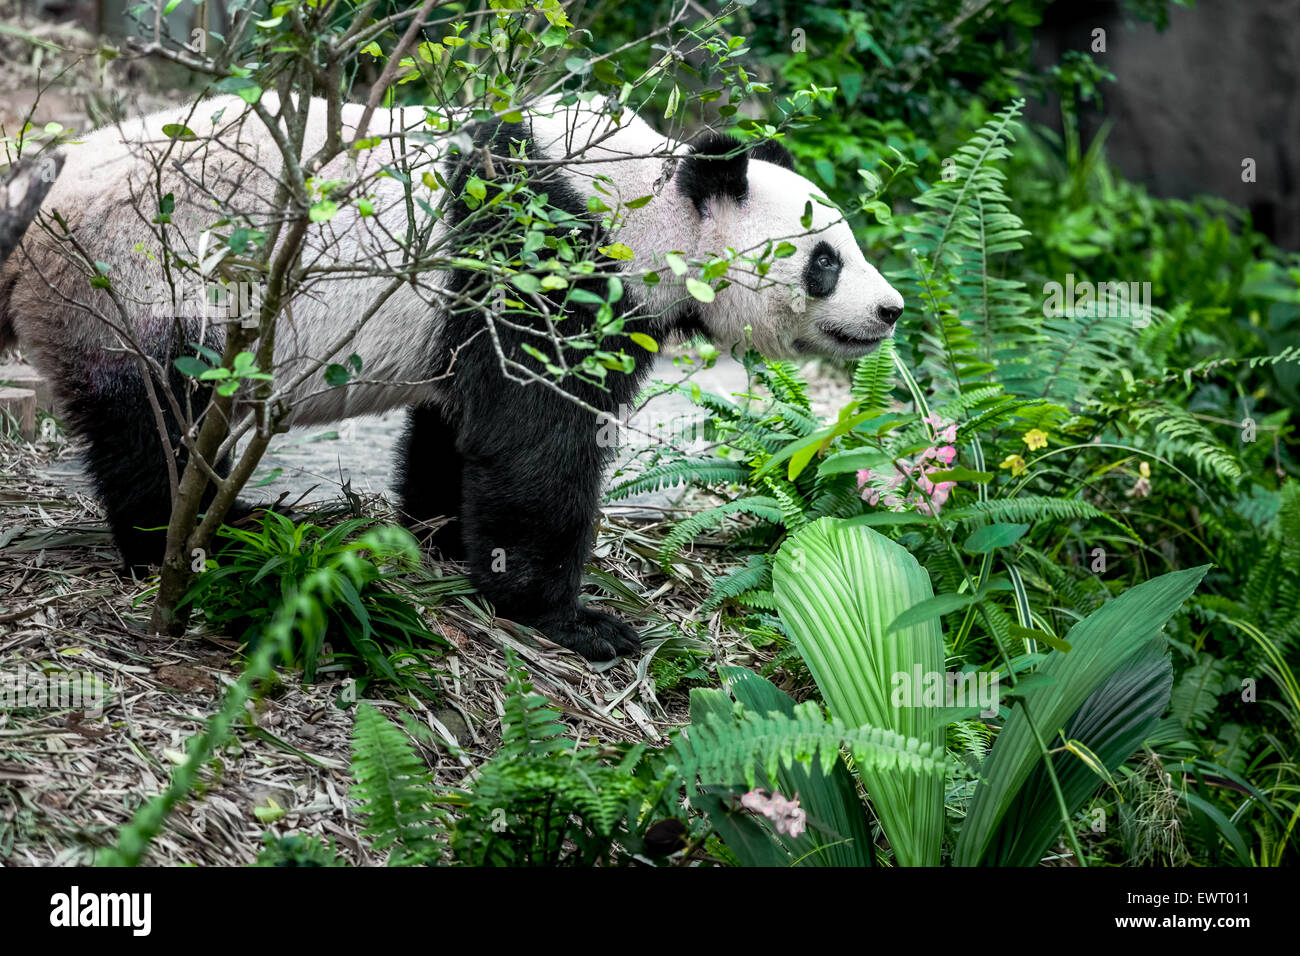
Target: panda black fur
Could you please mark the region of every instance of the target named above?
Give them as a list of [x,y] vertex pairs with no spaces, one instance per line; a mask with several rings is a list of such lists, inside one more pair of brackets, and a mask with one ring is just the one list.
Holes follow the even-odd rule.
[[[467,308],[424,319],[411,298],[395,306],[408,323],[395,319],[373,336],[362,359],[394,351],[406,362],[392,379],[447,377],[437,390],[383,395],[382,406],[411,405],[396,467],[401,512],[414,524],[452,516],[430,542],[444,555],[468,561],[473,582],[503,616],[535,626],[553,640],[596,660],[634,651],[640,640],[628,624],[580,605],[580,581],[592,541],[608,451],[597,443],[598,425],[590,411],[541,384],[522,385],[506,377],[481,313]],[[800,254],[773,267],[787,271],[752,288],[739,281],[706,307],[661,282],[655,295],[628,291],[615,307],[628,321],[624,335],[612,343],[636,359],[635,373],[610,375],[604,389],[570,377],[563,388],[589,405],[611,413],[632,404],[650,364],[650,354],[625,334],[643,330],[662,342],[703,333],[725,349],[747,338],[770,355],[825,354],[847,358],[863,354],[891,331],[903,301],[863,259],[846,224],[819,208],[813,234],[793,239]],[[30,262],[43,264],[38,281],[22,269],[20,252],[0,272],[0,348],[15,328],[54,385],[69,426],[87,441],[87,463],[127,564],[157,562],[162,537],[139,529],[164,525],[170,505],[165,463],[138,366],[128,353],[99,347],[83,328],[63,350],[57,338],[70,320],[32,318],[50,284],[85,295],[84,277],[29,236]],[[672,179],[663,180],[664,157],[636,159],[633,199],[654,179],[665,186],[641,215],[634,270],[659,267],[665,252],[680,250],[691,256],[796,236],[813,185],[797,176],[785,148],[769,142],[748,151],[734,138],[709,134],[689,149],[665,142]],[[482,165],[484,149],[504,158],[523,145],[525,155],[557,161],[535,169],[531,185],[556,207],[590,222],[580,166],[570,169],[552,147],[570,139],[571,117],[539,143],[535,113],[520,123],[483,125],[474,130],[474,149],[437,159],[455,198],[471,174],[492,178]],[[94,216],[100,202],[123,204],[124,172],[108,177],[109,195],[88,200],[76,233],[100,260],[115,251],[111,207],[104,223]],[[165,368],[199,330],[140,318],[141,340]],[[483,274],[461,269],[448,274],[439,293],[484,301],[473,286]],[[536,366],[521,348],[525,334],[498,322],[497,339],[505,356]],[[344,397],[305,411],[307,421],[325,421],[357,413]],[[463,232],[469,211],[458,198],[445,207],[446,226]],[[348,307],[325,303],[303,328],[324,328],[330,311]],[[596,273],[581,284],[603,295],[608,273]],[[641,152],[651,130],[645,129],[624,152]],[[46,206],[66,210],[69,197],[56,191]],[[219,330],[209,330],[208,346],[220,348]],[[181,395],[187,383],[173,373],[172,387]],[[576,315],[575,328],[589,328],[589,316]],[[174,445],[179,427],[167,416]]]

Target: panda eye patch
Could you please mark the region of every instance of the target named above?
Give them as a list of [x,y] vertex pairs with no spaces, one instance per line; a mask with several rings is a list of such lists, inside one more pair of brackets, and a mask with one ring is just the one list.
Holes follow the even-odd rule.
[[808,295],[815,298],[824,298],[830,296],[836,288],[842,265],[842,261],[838,253],[826,241],[820,241],[813,250],[804,271],[803,278],[805,288]]

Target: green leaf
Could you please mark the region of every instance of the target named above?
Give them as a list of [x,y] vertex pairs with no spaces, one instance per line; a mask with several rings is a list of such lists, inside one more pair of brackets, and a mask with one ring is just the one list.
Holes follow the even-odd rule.
[[873,213],[877,221],[882,225],[887,224],[892,220],[892,211],[888,205],[881,201],[868,202],[864,207],[864,211]]
[[[1081,751],[1090,752],[1099,767],[1073,753],[1056,754],[1052,761],[1068,808],[1074,813],[1105,778],[1141,747],[1168,706],[1173,677],[1166,641],[1158,636],[1146,644],[1086,699],[1064,729],[1064,739],[1075,741]],[[991,843],[987,862],[1002,866],[1035,866],[1058,838],[1061,828],[1060,814],[1044,765],[1040,762],[1010,807]]]
[[658,352],[659,346],[656,340],[650,336],[643,333],[630,333],[629,338],[638,345],[650,352]]
[[323,375],[327,385],[334,386],[340,386],[345,384],[350,380],[351,376],[347,369],[343,366],[338,364],[328,364]]
[[165,124],[162,128],[163,134],[169,138],[184,141],[193,141],[197,139],[196,135],[189,127],[179,124]]
[[209,365],[197,358],[192,356],[181,356],[173,361],[173,365],[183,374],[188,376],[197,377],[202,376],[205,372],[209,371]]
[[[773,784],[782,794],[796,794],[813,824],[801,838],[783,840],[791,855],[802,866],[873,866],[874,846],[869,825],[852,776],[843,761],[839,759],[828,774],[815,764],[807,767],[797,763],[779,771]],[[743,668],[725,667],[719,670],[737,700],[750,712],[764,714],[775,712],[794,716],[794,701],[765,678]]]
[[821,442],[808,444],[798,450],[790,456],[787,472],[788,480],[793,481],[801,474],[813,457],[818,451],[825,439]]
[[623,261],[634,259],[635,254],[630,247],[622,243],[615,243],[608,246],[598,247],[598,251],[602,254],[610,258]]
[[993,479],[995,473],[982,471],[976,471],[959,466],[951,469],[931,472],[927,476],[933,483],[946,482],[960,482],[987,483]]
[[[775,597],[783,623],[790,631],[832,714],[850,726],[883,728],[922,742],[938,755],[943,752],[943,729],[932,728],[934,707],[893,707],[892,696],[896,673],[944,673],[944,648],[937,621],[931,620],[890,636],[884,627],[907,609],[934,598],[927,573],[904,547],[869,529],[824,517],[801,529],[786,541],[777,556],[773,579]],[[938,865],[945,819],[943,780],[917,766],[909,770],[862,767],[861,776],[899,865]]]
[[977,599],[972,594],[950,593],[929,598],[905,610],[892,620],[885,630],[885,634],[889,634],[935,620],[949,613],[967,607]]
[[337,214],[339,207],[336,202],[329,200],[321,200],[313,205],[309,211],[309,219],[313,222],[326,222],[332,219]]
[[515,287],[528,294],[536,294],[540,293],[542,289],[540,280],[535,276],[529,273],[520,273],[511,277],[511,282]]
[[1059,652],[1068,653],[1072,648],[1072,644],[1048,632],[1033,628],[1029,628],[1013,623],[1008,625],[1011,636],[1024,641],[1041,641]]
[[853,526],[866,527],[892,526],[912,524],[926,524],[931,522],[930,518],[914,512],[900,512],[880,511],[869,514],[854,517],[846,520],[846,524]]
[[1140,584],[1104,604],[1072,628],[1066,638],[1072,646],[1071,653],[1049,655],[1035,672],[1056,682],[1027,692],[1017,704],[980,770],[981,781],[977,786],[954,852],[954,864],[968,866],[993,863],[998,855],[997,835],[1042,758],[1026,716],[1026,702],[1034,722],[1050,747],[1056,730],[1065,726],[1091,695],[1153,639],[1193,592],[1208,569],[1209,565],[1168,573]]
[[690,295],[697,300],[704,303],[708,303],[714,301],[715,295],[714,290],[706,283],[693,277],[688,277],[685,281],[686,288]]
[[856,472],[860,470],[875,470],[893,466],[893,460],[889,454],[869,449],[854,449],[835,453],[825,458],[819,466],[818,471],[820,475],[829,475]]
[[1030,524],[994,523],[979,529],[970,535],[962,547],[967,553],[987,553],[1002,547],[1008,547],[1020,539],[1030,528]]

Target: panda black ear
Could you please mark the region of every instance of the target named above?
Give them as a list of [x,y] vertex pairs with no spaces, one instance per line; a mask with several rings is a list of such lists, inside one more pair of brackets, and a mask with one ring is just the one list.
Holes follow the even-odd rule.
[[785,146],[776,140],[764,140],[752,149],[750,154],[753,159],[765,161],[794,172],[794,163],[793,156]]
[[704,216],[708,200],[718,197],[727,197],[738,203],[744,202],[748,194],[748,169],[749,155],[741,141],[722,133],[710,133],[693,144],[691,154],[684,158],[676,176],[679,192],[689,198],[699,213]]

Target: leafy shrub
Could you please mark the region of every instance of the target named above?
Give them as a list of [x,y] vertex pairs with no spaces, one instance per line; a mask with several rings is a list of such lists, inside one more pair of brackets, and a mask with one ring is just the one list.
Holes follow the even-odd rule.
[[341,656],[356,656],[366,674],[409,687],[419,686],[396,665],[400,659],[448,646],[445,640],[426,628],[400,575],[418,566],[420,555],[415,539],[403,529],[384,525],[364,530],[371,523],[361,518],[345,521],[327,530],[309,523],[296,524],[283,515],[267,512],[256,529],[224,528],[221,535],[229,542],[208,564],[184,599],[200,610],[209,627],[228,630],[255,649],[280,608],[301,599],[303,580],[314,576],[316,585],[312,600],[298,623],[291,661],[303,668],[306,681],[315,680],[327,640]]

